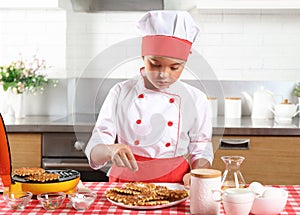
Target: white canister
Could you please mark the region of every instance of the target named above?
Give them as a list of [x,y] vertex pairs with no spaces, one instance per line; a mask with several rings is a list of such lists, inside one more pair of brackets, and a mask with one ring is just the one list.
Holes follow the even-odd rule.
[[211,117],[213,118],[217,118],[218,114],[218,101],[216,97],[208,97],[208,100],[210,104],[211,110]]
[[224,117],[227,118],[241,118],[241,98],[233,97],[227,97],[226,99],[225,97],[224,108]]
[[220,203],[215,201],[213,198],[213,190],[221,190],[221,171],[213,169],[192,169],[191,172],[190,195],[190,211],[192,214],[205,215],[215,215],[219,214],[220,208]]

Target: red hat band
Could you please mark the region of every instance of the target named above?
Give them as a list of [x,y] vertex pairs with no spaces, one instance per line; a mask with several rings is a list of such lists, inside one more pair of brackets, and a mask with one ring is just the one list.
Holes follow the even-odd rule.
[[154,35],[150,36],[146,36],[142,38],[142,56],[146,56],[150,55],[155,56],[162,56],[175,58],[184,60],[186,61],[190,53],[190,48],[191,50],[192,43],[186,40],[185,40],[170,36]]

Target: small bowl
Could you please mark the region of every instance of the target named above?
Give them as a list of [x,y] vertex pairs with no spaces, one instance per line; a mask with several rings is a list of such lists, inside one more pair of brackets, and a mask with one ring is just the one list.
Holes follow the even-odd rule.
[[3,195],[4,200],[7,202],[8,206],[12,209],[24,209],[31,201],[33,195],[31,192],[21,191],[17,191],[15,192],[10,192],[6,194]]
[[251,211],[252,214],[259,215],[263,214],[266,215],[277,214],[281,213],[284,209],[286,205],[288,197],[288,192],[280,188],[272,188],[273,190],[274,195],[272,196],[265,197],[259,196],[256,197],[253,203]]
[[97,194],[93,192],[85,191],[79,191],[74,193],[68,194],[68,198],[69,198],[72,204],[73,208],[74,208],[77,210],[86,210],[92,205],[95,200],[97,196]]
[[40,202],[42,206],[45,210],[54,210],[60,208],[64,201],[66,197],[66,194],[63,192],[49,192],[47,193],[42,193],[37,195],[37,198]]

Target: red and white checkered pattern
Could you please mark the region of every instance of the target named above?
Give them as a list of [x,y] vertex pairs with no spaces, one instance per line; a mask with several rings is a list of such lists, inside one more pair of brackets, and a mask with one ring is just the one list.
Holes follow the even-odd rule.
[[[67,198],[61,208],[54,211],[48,211],[44,210],[36,199],[33,199],[30,205],[29,205],[23,210],[12,210],[8,208],[6,204],[3,200],[3,198],[0,198],[0,214],[28,214],[32,215],[47,214],[111,214],[109,215],[118,214],[129,214],[133,215],[142,214],[142,215],[149,214],[155,215],[166,214],[190,214],[189,206],[190,202],[188,200],[175,206],[170,207],[157,210],[135,210],[125,209],[114,205],[109,202],[106,198],[104,194],[106,189],[111,188],[118,185],[117,183],[99,182],[85,182],[84,185],[98,194],[97,200],[94,203],[89,210],[82,212],[77,211],[69,204],[69,200]],[[292,186],[276,186],[284,189],[288,191],[289,193],[288,201],[286,205],[285,210],[281,213],[282,215],[291,214],[300,214],[300,185],[294,185]],[[220,215],[225,215],[222,207]]]

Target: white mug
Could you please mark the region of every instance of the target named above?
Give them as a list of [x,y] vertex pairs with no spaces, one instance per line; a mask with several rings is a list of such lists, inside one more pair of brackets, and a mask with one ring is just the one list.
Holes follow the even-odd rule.
[[227,97],[226,99],[225,97],[224,108],[224,117],[227,118],[241,118],[241,98],[233,97]]
[[[226,215],[247,215],[249,214],[256,196],[256,193],[246,188],[230,188],[223,191],[213,191],[214,193],[214,197],[215,201],[222,201]],[[222,194],[218,197],[216,197],[216,192]]]

